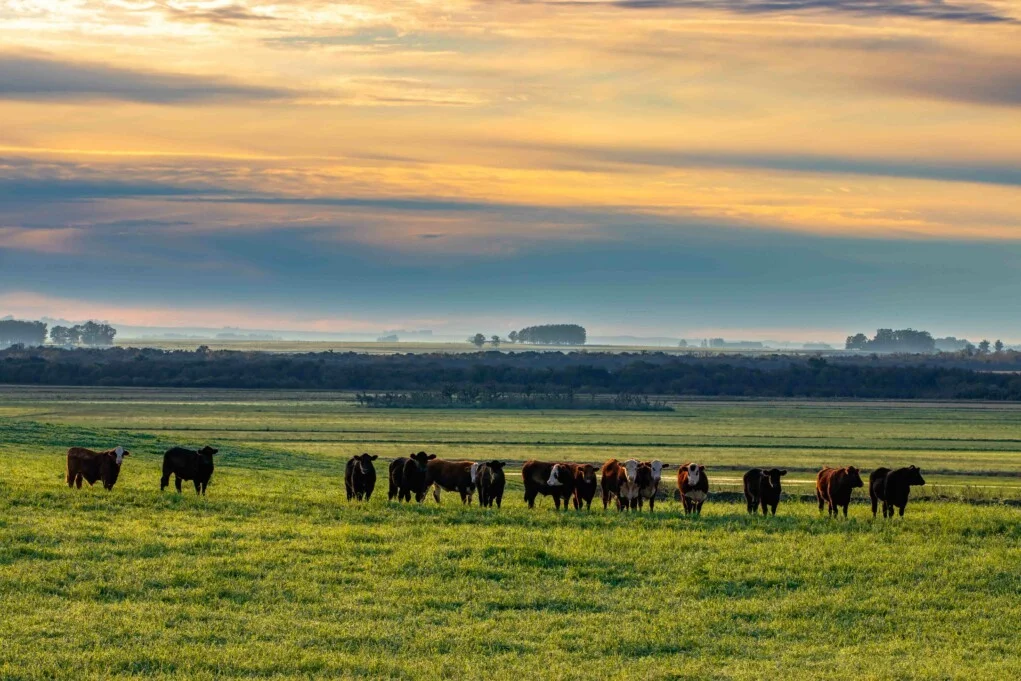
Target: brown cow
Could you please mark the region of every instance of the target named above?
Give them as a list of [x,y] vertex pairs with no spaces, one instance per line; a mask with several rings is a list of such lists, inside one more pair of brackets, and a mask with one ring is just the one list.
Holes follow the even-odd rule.
[[475,482],[478,489],[480,506],[492,507],[494,500],[498,509],[501,505],[505,485],[504,462],[496,460],[479,464],[475,472]]
[[66,481],[68,486],[81,488],[83,479],[92,486],[97,480],[101,480],[104,488],[108,491],[112,489],[118,478],[123,458],[129,455],[129,451],[118,445],[115,449],[99,452],[80,447],[72,447],[67,451],[66,468]]
[[678,472],[677,483],[685,513],[690,514],[700,514],[704,502],[708,496],[709,488],[708,478],[705,472],[705,466],[693,462],[684,465]]
[[575,509],[580,509],[584,504],[587,510],[591,508],[591,502],[594,496],[597,486],[596,467],[590,464],[570,464],[574,474],[575,484],[573,502]]
[[850,500],[854,489],[863,487],[864,485],[858,469],[852,466],[838,469],[825,467],[817,474],[816,495],[820,512],[826,503],[828,505],[828,515],[836,517],[838,513],[838,509],[842,506],[845,519],[847,517]]
[[440,504],[440,490],[457,491],[460,495],[463,504],[471,504],[475,488],[475,475],[478,465],[475,461],[450,461],[437,458],[428,462],[427,466],[431,482],[433,483],[433,495],[436,502]]
[[656,497],[659,491],[659,486],[663,469],[669,467],[669,464],[665,464],[657,459],[649,462],[643,462],[641,466],[648,469],[649,476],[640,476],[642,480],[640,487],[639,507],[641,507],[644,500],[648,500],[651,513],[653,510]]
[[525,490],[524,499],[530,508],[534,508],[535,497],[539,494],[552,496],[557,510],[560,510],[561,500],[566,511],[569,501],[573,494],[575,483],[574,472],[569,464],[563,463],[553,463],[530,460],[522,466],[522,476]]
[[618,510],[637,509],[640,492],[636,480],[640,463],[635,459],[630,459],[622,463],[615,459],[611,459],[605,462],[601,470],[601,481],[604,509],[607,508],[611,497],[615,499]]
[[417,502],[421,503],[425,498],[430,482],[427,463],[437,457],[433,454],[427,454],[422,451],[407,457],[401,457],[390,463],[389,470],[389,484],[388,499],[392,500],[396,497],[398,501],[410,501],[413,493]]

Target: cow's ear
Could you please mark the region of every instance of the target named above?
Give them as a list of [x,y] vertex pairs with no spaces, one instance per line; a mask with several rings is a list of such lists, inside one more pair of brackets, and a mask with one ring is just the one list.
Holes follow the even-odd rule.
[[427,456],[427,460],[432,460],[437,458],[438,457],[434,454],[430,454]]
[[378,459],[378,455],[371,455],[370,458],[370,460],[376,460]]
[[788,471],[786,469],[781,469],[779,472],[780,477],[781,476],[783,476],[787,475]]
[[670,464],[665,463],[660,467],[663,469],[669,468],[670,466]]
[[217,454],[219,450],[214,448],[210,448],[210,455],[214,455]]
[[700,472],[704,472],[705,470],[705,466],[703,465],[699,465],[698,469]]

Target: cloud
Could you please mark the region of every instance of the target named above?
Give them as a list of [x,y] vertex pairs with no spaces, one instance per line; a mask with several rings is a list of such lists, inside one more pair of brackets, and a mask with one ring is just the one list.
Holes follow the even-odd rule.
[[1017,23],[1018,19],[1002,13],[992,6],[980,3],[958,3],[923,0],[610,0],[606,2],[579,0],[546,0],[545,4],[566,5],[609,5],[631,9],[681,9],[716,10],[742,14],[786,14],[832,12],[865,17],[899,17],[949,22],[977,24],[1006,23]]
[[83,230],[75,228],[31,229],[20,227],[0,227],[0,249],[27,251],[42,253],[58,254],[71,253],[75,242],[82,235]]
[[294,94],[282,89],[239,84],[219,77],[188,75],[129,69],[87,62],[73,63],[45,57],[16,54],[0,54],[0,99],[14,100],[71,101],[112,100],[157,104],[180,104],[213,101],[229,101],[272,100],[290,98]]
[[225,193],[223,189],[205,186],[177,186],[166,184],[140,182],[136,183],[108,180],[87,180],[52,178],[0,178],[0,200],[12,202],[32,203],[37,202],[100,199],[144,198],[213,195]]
[[205,22],[231,25],[244,22],[259,21],[271,21],[278,20],[275,16],[253,12],[243,5],[234,3],[210,6],[206,4],[197,5],[193,4],[171,3],[162,3],[163,10],[172,18],[187,21]]

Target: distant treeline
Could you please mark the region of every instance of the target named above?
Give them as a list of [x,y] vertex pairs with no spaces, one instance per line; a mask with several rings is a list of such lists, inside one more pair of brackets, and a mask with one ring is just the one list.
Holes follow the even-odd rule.
[[554,345],[585,345],[587,338],[586,328],[576,324],[552,324],[526,327],[518,331],[508,334],[508,339],[512,342],[531,344]]
[[895,330],[891,329],[879,329],[871,339],[861,332],[847,338],[845,344],[846,350],[862,350],[881,353],[911,353],[960,352],[967,356],[986,354],[992,352],[1001,353],[1005,347],[1002,341],[996,340],[994,344],[984,339],[975,346],[966,339],[959,339],[955,337],[934,338],[929,332],[910,329]]
[[[91,386],[129,386],[339,390],[369,392],[439,392],[475,386],[492,391],[522,394],[555,393],[569,390],[582,395],[702,396],[1021,400],[1021,360],[1021,353],[1006,351],[993,364],[991,354],[984,361],[958,356],[850,356],[828,359],[778,355],[748,356],[678,356],[661,353],[562,353],[552,352],[371,355],[327,352],[289,355],[231,351],[169,351],[119,348],[66,350],[49,347],[0,351],[0,383]],[[975,371],[979,366],[998,371]]]
[[507,409],[586,409],[632,411],[673,411],[665,402],[648,396],[623,393],[610,397],[601,397],[594,394],[583,397],[571,389],[555,391],[516,393],[507,393],[488,386],[467,385],[459,389],[449,386],[442,391],[430,392],[414,392],[358,393],[355,399],[360,405],[373,408]]
[[7,347],[18,344],[29,345],[42,345],[45,341],[47,334],[47,325],[42,322],[5,319],[0,321],[0,348]]
[[45,343],[48,335],[54,344],[65,346],[74,345],[104,346],[112,344],[117,331],[112,326],[91,321],[70,327],[55,326],[47,333],[48,324],[38,321],[7,320],[0,320],[0,349],[15,345],[40,346]]

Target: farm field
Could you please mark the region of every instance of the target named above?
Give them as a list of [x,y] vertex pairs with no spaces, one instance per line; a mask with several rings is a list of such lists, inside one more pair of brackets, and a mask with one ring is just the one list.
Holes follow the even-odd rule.
[[[673,413],[361,410],[344,395],[276,392],[0,388],[0,678],[551,678],[848,679],[957,678],[1021,678],[1021,507],[1021,409],[1013,405],[791,402],[682,402]],[[548,499],[531,511],[524,507],[515,466],[502,510],[463,507],[448,493],[440,506],[387,504],[384,461],[373,501],[352,505],[344,499],[343,466],[349,455],[367,450],[388,459],[420,448],[447,458],[592,461],[633,457],[706,463],[715,491],[736,491],[741,472],[753,465],[787,466],[794,496],[781,504],[777,518],[750,517],[727,495],[708,501],[702,518],[686,518],[672,499],[640,517],[602,511],[555,513]],[[814,503],[802,502],[820,465],[897,465],[920,464],[927,480],[903,519],[873,522],[865,503],[853,504],[849,521],[820,518]],[[160,453],[170,444],[222,448],[207,498],[158,491]],[[69,445],[126,446],[131,452],[115,489],[68,490],[63,482],[63,453]]]

